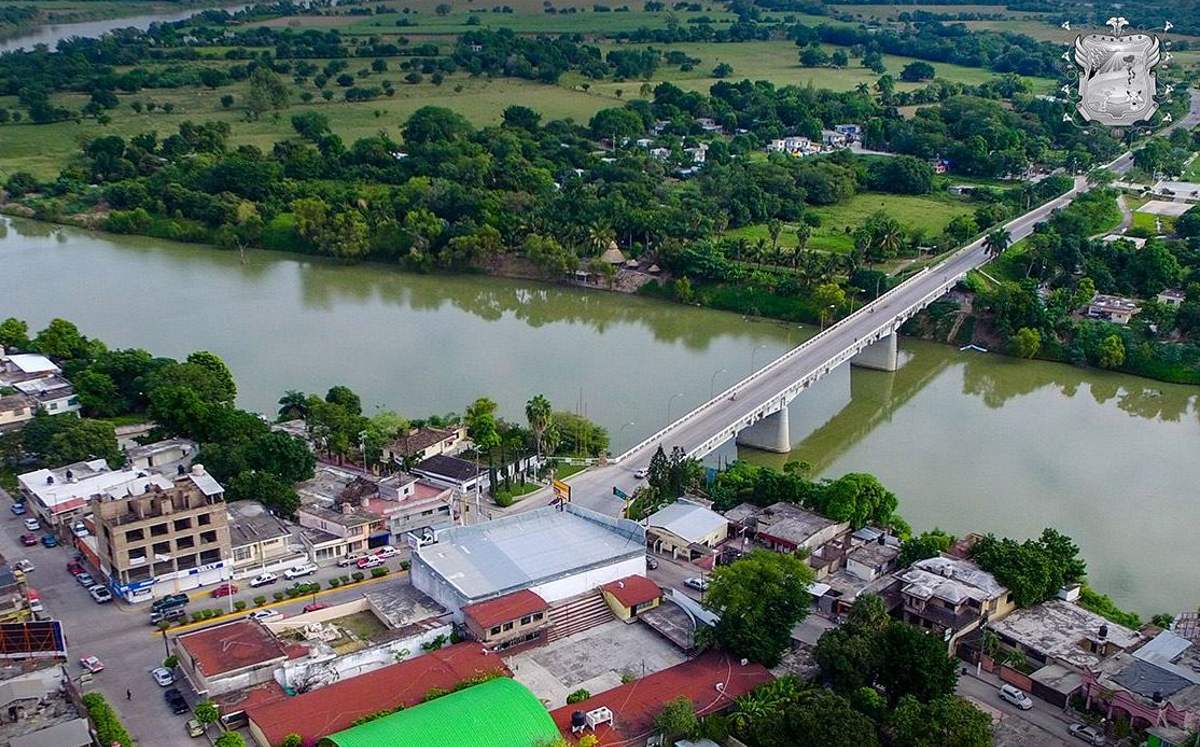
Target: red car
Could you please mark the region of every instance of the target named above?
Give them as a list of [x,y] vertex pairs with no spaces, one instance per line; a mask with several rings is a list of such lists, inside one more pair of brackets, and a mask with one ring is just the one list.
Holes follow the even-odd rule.
[[73,575],[77,576],[85,572],[85,570],[81,563],[77,561],[70,561],[67,565],[67,570]]
[[22,534],[20,538],[22,545],[27,546],[32,546],[37,544],[38,540],[37,536],[31,533]]
[[313,602],[303,606],[302,611],[306,613],[324,609],[326,608],[326,605],[318,602]]
[[211,597],[218,598],[236,594],[239,590],[237,584],[229,582],[220,585],[214,588],[211,593]]

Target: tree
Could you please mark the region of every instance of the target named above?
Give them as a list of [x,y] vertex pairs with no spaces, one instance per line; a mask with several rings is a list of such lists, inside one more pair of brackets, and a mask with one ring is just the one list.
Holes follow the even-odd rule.
[[436,6],[435,11],[437,15],[441,16],[445,16],[449,15],[452,11],[452,6],[447,3],[441,3]]
[[537,131],[541,119],[541,115],[531,108],[519,105],[510,105],[504,109],[502,116],[505,125],[511,127],[523,129],[532,133]]
[[97,351],[95,346],[83,335],[73,323],[56,317],[32,340],[30,347],[35,351],[58,361],[65,361],[82,358],[87,358]]
[[529,234],[525,239],[522,248],[523,254],[540,269],[546,277],[560,277],[578,268],[579,262],[578,257],[573,253],[565,248],[554,239],[533,234]]
[[424,106],[414,112],[405,123],[403,133],[405,142],[410,145],[423,145],[441,143],[468,137],[473,131],[471,124],[458,113],[444,107]]
[[304,393],[296,390],[287,390],[284,394],[278,401],[279,408],[278,413],[278,420],[283,421],[306,417],[307,413],[307,398]]
[[203,724],[207,725],[215,722],[219,717],[219,710],[211,701],[205,700],[195,706],[194,711],[196,718]]
[[662,709],[655,717],[655,728],[664,738],[666,744],[672,744],[678,740],[692,737],[698,735],[700,725],[692,700],[685,696],[680,696],[665,704]]
[[324,135],[330,132],[328,117],[322,113],[313,111],[306,111],[292,116],[291,121],[294,130],[303,138],[315,143],[319,141]]
[[715,568],[705,602],[722,615],[715,628],[716,641],[736,656],[749,658],[770,667],[776,665],[789,645],[792,628],[807,615],[809,604],[807,588],[814,578],[813,572],[805,560],[793,555],[757,550],[729,565]]
[[849,473],[827,484],[813,499],[812,508],[826,517],[839,521],[849,521],[853,527],[859,528],[871,522],[887,525],[893,520],[898,501],[895,495],[884,487],[874,476],[866,473]]
[[948,656],[946,646],[940,637],[930,635],[918,628],[906,623],[894,622],[889,625],[880,638],[881,649],[878,682],[886,691],[889,703],[896,704],[906,696],[912,696],[923,702],[953,694],[957,682],[958,670],[956,662]]
[[910,696],[903,698],[888,717],[886,726],[895,747],[987,747],[992,744],[991,718],[966,700],[955,696],[938,697],[925,704]]
[[289,88],[278,75],[265,66],[259,66],[250,74],[248,91],[243,98],[248,118],[258,120],[264,112],[280,109],[287,105],[289,97]]
[[280,747],[303,747],[303,739],[299,733],[292,733],[285,736],[280,745]]
[[849,701],[837,694],[820,688],[811,688],[788,700],[779,710],[751,723],[747,729],[752,743],[759,747],[879,747],[875,724],[866,716],[852,708]]
[[528,423],[534,437],[537,455],[541,456],[543,437],[550,424],[553,411],[549,401],[543,394],[537,394],[526,403],[525,411]]
[[342,407],[346,411],[355,415],[361,414],[362,409],[361,398],[352,390],[348,387],[341,385],[335,385],[328,390],[325,397],[326,402]]
[[255,500],[276,514],[293,519],[300,504],[299,498],[292,486],[275,475],[264,471],[250,470],[238,474],[228,482],[226,493],[227,500]]
[[489,453],[500,445],[501,440],[495,415],[497,406],[495,402],[487,398],[479,398],[468,407],[465,414],[468,435],[475,444],[477,449],[482,452]]
[[1021,327],[1012,338],[1012,346],[1015,353],[1020,357],[1028,359],[1034,358],[1040,349],[1041,341],[1041,336],[1038,330],[1027,327]]
[[190,354],[185,361],[189,364],[197,366],[207,371],[211,374],[215,386],[219,388],[221,392],[220,401],[231,402],[236,398],[237,388],[231,371],[221,358],[209,351],[197,351]]
[[920,560],[935,557],[949,549],[954,541],[954,537],[937,528],[919,534],[907,540],[902,543],[898,562],[901,567],[906,567]]
[[728,77],[733,74],[734,69],[729,63],[722,62],[715,66],[712,72],[712,77],[720,79]]
[[618,144],[625,138],[632,138],[644,132],[645,125],[641,117],[632,110],[625,108],[606,108],[595,113],[589,121],[589,127],[595,138],[600,139],[612,139],[614,146]]
[[22,432],[22,439],[25,449],[46,464],[56,466],[94,459],[103,459],[113,468],[119,467],[125,459],[118,446],[113,425],[105,421],[39,414],[25,425]]
[[818,45],[814,43],[801,50],[799,57],[800,64],[805,67],[822,67],[830,64],[830,59],[828,54]]
[[999,228],[988,233],[984,240],[984,246],[989,256],[997,256],[1003,253],[1011,245],[1011,237],[1007,230],[1003,228]]
[[1097,354],[1097,364],[1103,368],[1117,368],[1124,364],[1126,355],[1124,343],[1121,337],[1115,333],[1103,338],[1099,346]]
[[243,737],[236,732],[224,732],[214,743],[215,747],[245,747],[245,743]]
[[102,372],[88,369],[73,377],[73,383],[79,403],[86,414],[96,417],[111,417],[120,414],[119,410],[120,398],[116,385],[110,376]]
[[813,302],[817,304],[822,325],[828,316],[836,315],[838,309],[845,301],[845,292],[838,284],[830,282],[819,285],[813,292]]
[[25,350],[29,348],[31,342],[28,336],[28,324],[22,320],[10,317],[0,323],[0,346],[8,350]]
[[925,62],[919,61],[915,61],[905,66],[900,75],[900,79],[907,82],[918,82],[927,81],[933,79],[935,75],[935,70],[933,66]]
[[1086,572],[1086,564],[1079,556],[1078,548],[1071,538],[1047,527],[1039,538],[1018,542],[1010,538],[999,539],[990,534],[979,539],[971,548],[972,559],[982,568],[990,573],[1012,593],[1015,603],[1021,607],[1029,607],[1054,596],[1063,585],[1081,580]]

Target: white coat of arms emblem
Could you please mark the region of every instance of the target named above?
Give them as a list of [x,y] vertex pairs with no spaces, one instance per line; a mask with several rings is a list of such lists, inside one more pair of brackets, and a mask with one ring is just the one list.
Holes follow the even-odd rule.
[[1112,18],[1107,22],[1114,29],[1114,34],[1092,34],[1078,36],[1075,41],[1074,59],[1079,69],[1079,94],[1078,111],[1087,120],[1115,127],[1129,126],[1150,118],[1157,109],[1155,68],[1161,58],[1159,37],[1148,34],[1123,34],[1121,29],[1129,23],[1123,18]]

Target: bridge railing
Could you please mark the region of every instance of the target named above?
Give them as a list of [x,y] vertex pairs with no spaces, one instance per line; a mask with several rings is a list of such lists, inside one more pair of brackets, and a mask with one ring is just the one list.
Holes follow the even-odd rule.
[[[831,335],[881,302],[905,291],[931,274],[937,272],[963,255],[976,250],[983,244],[985,239],[981,237],[963,246],[934,267],[926,267],[879,297],[780,356],[666,426],[620,454],[614,461],[620,462],[646,447],[652,445],[750,384],[804,353],[827,336]],[[887,321],[860,338],[869,339],[890,327],[894,327],[895,319],[906,314],[913,308],[921,308],[942,295],[966,273],[959,273],[949,277],[915,303],[910,304]],[[1004,224],[1006,230],[1035,212],[1056,210],[1061,203],[1071,201],[1075,188]]]

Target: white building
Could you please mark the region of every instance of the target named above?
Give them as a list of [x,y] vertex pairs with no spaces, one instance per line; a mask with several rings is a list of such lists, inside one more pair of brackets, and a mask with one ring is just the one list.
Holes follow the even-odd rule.
[[592,591],[603,584],[646,572],[645,529],[632,520],[614,518],[567,503],[561,506],[549,506],[479,524],[444,529],[435,533],[434,540],[414,549],[411,561],[411,584],[450,611],[458,622],[462,621],[462,607],[522,590],[531,590],[549,604]]
[[44,376],[14,383],[12,387],[36,401],[40,411],[53,415],[73,413],[80,411],[79,402],[72,385],[69,381],[58,375]]
[[83,514],[91,496],[102,495],[112,498],[140,495],[152,486],[168,489],[173,483],[160,475],[132,469],[112,470],[102,458],[78,463],[54,469],[41,469],[18,476],[19,492],[30,510],[45,522],[53,526],[77,518]]

